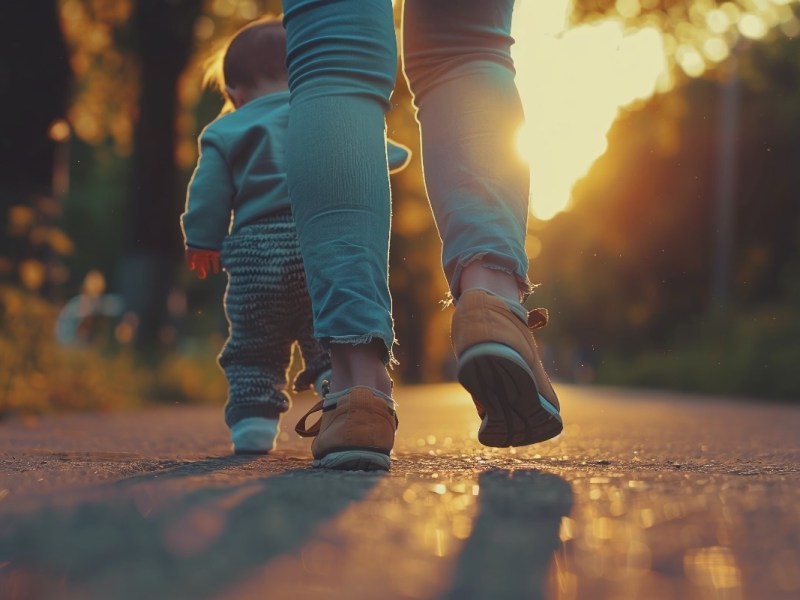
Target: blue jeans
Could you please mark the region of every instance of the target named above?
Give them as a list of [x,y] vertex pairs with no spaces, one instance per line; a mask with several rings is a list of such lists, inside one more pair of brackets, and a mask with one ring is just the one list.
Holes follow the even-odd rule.
[[[388,252],[390,217],[390,192],[385,147],[385,114],[394,85],[397,57],[391,2],[387,0],[284,0],[291,107],[287,154],[289,188],[314,311],[315,333],[324,343],[366,343],[375,338],[383,340],[390,353],[394,340],[388,280]],[[453,296],[457,299],[462,268],[478,259],[484,266],[515,274],[523,291],[529,289],[524,244],[528,210],[528,170],[514,149],[515,134],[523,120],[510,52],[510,29],[514,0],[406,0],[403,24],[404,68],[418,111],[426,188],[443,245],[442,264]]]

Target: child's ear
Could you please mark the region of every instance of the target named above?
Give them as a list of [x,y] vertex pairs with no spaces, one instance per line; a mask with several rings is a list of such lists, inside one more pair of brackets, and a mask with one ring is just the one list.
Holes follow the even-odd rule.
[[243,104],[245,103],[245,95],[242,89],[234,88],[229,86],[225,86],[225,92],[231,102],[235,108],[239,108]]

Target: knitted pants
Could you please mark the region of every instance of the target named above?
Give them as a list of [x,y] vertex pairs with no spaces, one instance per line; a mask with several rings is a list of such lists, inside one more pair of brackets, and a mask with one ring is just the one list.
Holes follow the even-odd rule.
[[246,417],[276,418],[289,407],[289,398],[284,390],[287,384],[287,370],[291,360],[293,343],[298,342],[305,365],[293,383],[295,391],[307,390],[318,376],[331,367],[329,355],[314,337],[311,308],[295,227],[288,210],[267,220],[246,226],[226,238],[221,253],[221,265],[229,276],[224,305],[229,325],[229,336],[218,359],[228,381],[229,395],[225,410],[225,421],[229,427]]

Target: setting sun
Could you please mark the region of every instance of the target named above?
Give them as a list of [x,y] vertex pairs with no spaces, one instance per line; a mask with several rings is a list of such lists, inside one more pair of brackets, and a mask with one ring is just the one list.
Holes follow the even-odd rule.
[[552,0],[547,3],[517,3],[514,34],[517,41],[513,49],[518,72],[517,79],[526,114],[526,123],[520,132],[518,142],[520,151],[531,166],[532,215],[546,220],[567,207],[573,185],[606,150],[606,135],[620,107],[653,94],[659,78],[666,75],[666,62],[661,36],[655,29],[648,27],[632,33],[625,32],[620,21],[608,19],[591,25],[570,26],[568,20],[571,3],[567,0]]
[[791,7],[797,0],[766,0],[756,3],[715,2],[704,0],[693,1],[680,17],[651,13],[638,21],[638,25],[625,27],[624,20],[641,16],[654,3],[646,0],[618,0],[613,9],[616,15],[581,24],[571,23],[573,0],[549,0],[545,2],[516,2],[513,32],[516,42],[512,49],[517,71],[517,79],[526,115],[526,123],[519,132],[518,149],[531,167],[531,213],[541,219],[548,219],[568,207],[574,184],[588,172],[595,160],[606,151],[608,132],[623,107],[670,89],[673,83],[673,71],[679,70],[689,77],[699,77],[715,64],[726,60],[739,39],[762,39],[773,27],[780,27],[789,38],[798,35],[800,25]]

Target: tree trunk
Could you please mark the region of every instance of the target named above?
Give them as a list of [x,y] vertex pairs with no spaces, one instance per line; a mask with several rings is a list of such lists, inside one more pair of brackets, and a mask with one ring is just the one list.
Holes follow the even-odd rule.
[[8,210],[13,205],[33,206],[34,197],[51,197],[54,165],[55,144],[49,133],[51,124],[57,119],[64,118],[68,105],[71,76],[67,47],[61,31],[55,0],[4,1],[1,13],[7,26],[0,38],[0,94],[3,108],[0,112],[0,221],[0,254],[18,259],[17,253],[30,251],[25,240],[13,240],[6,234]]
[[140,347],[149,348],[156,344],[168,323],[166,304],[175,268],[181,257],[180,232],[178,222],[183,203],[183,191],[179,189],[178,170],[175,159],[177,103],[177,82],[192,53],[194,24],[202,8],[202,0],[137,0],[133,20],[134,37],[141,68],[139,111],[134,140],[133,175],[130,198],[129,237],[122,267],[122,290],[128,310],[136,314],[139,322],[137,340]]

